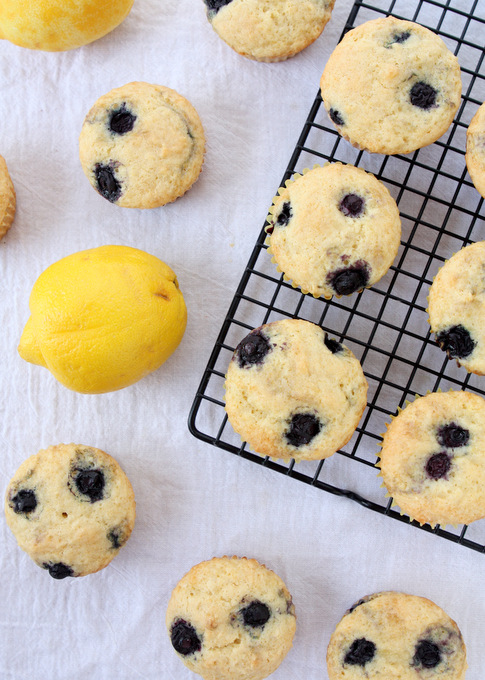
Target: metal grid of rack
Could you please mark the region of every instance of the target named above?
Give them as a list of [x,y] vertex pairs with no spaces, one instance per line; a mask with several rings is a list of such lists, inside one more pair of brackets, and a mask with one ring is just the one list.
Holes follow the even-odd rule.
[[[485,396],[485,378],[474,376],[447,359],[430,334],[426,308],[429,286],[444,261],[467,243],[485,239],[485,202],[470,182],[465,163],[466,130],[473,115],[485,99],[485,21],[484,0],[376,0],[371,4],[357,0],[353,6],[343,33],[365,21],[388,15],[417,22],[439,34],[461,62],[463,89],[461,105],[450,129],[439,141],[410,155],[382,156],[356,150],[338,135],[327,115],[318,91],[280,186],[294,173],[317,164],[338,161],[362,167],[382,180],[398,203],[402,221],[402,241],[394,265],[378,284],[360,294],[328,301],[303,294],[282,278],[268,255],[263,225],[209,359],[189,415],[189,429],[195,437],[251,461],[328,492],[349,498],[364,506],[470,548],[485,553],[485,520],[454,528],[422,526],[392,507],[392,499],[386,497],[375,468],[382,434],[395,411],[417,395],[440,389],[465,389]],[[360,360],[369,384],[367,407],[354,436],[342,450],[327,460],[286,464],[256,455],[233,431],[224,410],[224,376],[236,344],[253,328],[277,319],[290,317],[311,320],[351,349]]]

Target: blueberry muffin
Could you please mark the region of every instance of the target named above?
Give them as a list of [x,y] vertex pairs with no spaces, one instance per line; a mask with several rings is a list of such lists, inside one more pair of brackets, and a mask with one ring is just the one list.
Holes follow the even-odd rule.
[[24,461],[8,485],[5,504],[6,520],[18,543],[40,567],[45,568],[54,579],[87,575],[103,568],[114,558],[130,536],[135,521],[135,500],[131,484],[120,466],[110,455],[96,448],[72,444],[60,444],[43,450]]
[[345,614],[331,637],[327,653],[327,667],[329,680],[431,680],[435,678],[442,680],[463,680],[467,666],[465,645],[457,624],[437,605],[428,599],[399,592],[381,592],[363,598],[354,604]]
[[171,595],[166,614],[166,624],[173,648],[187,667],[207,680],[261,680],[277,669],[291,648],[296,626],[295,610],[290,594],[281,578],[254,559],[250,559],[224,556],[203,562],[193,567],[179,582]]
[[155,208],[173,201],[184,194],[198,178],[202,168],[205,148],[205,140],[203,128],[196,110],[186,99],[174,90],[167,87],[140,82],[134,82],[112,90],[97,100],[85,118],[79,140],[81,165],[90,182],[100,195],[118,206],[132,208]]
[[466,154],[466,162],[467,168],[474,185],[480,194],[485,198],[485,103],[479,107],[470,124],[467,131]]
[[485,241],[481,241],[463,248],[452,256],[439,270],[430,288],[428,299],[429,322],[437,342],[450,358],[454,359],[470,372],[480,375],[485,375]]
[[433,393],[417,398],[400,411],[388,426],[383,438],[379,464],[385,487],[402,512],[421,523],[447,525],[468,524],[485,516],[485,426],[485,400],[477,394],[459,391]]
[[14,218],[16,206],[16,196],[13,184],[6,165],[5,159],[0,154],[0,238],[2,238],[7,232],[11,226]]
[[348,32],[330,56],[321,79],[321,95],[329,116],[339,132],[355,146],[373,152],[385,154],[405,154],[430,144],[446,132],[459,106],[461,94],[461,79],[458,61],[438,35],[416,23],[388,17],[369,21]]
[[251,59],[268,62],[282,61],[296,54],[311,44],[319,37],[330,18],[335,0],[204,0],[207,8],[207,18],[218,35],[236,52]]
[[297,174],[280,189],[268,216],[269,251],[281,272],[305,293],[328,298],[350,294],[373,285],[387,272],[397,253],[400,242],[401,224],[398,208],[386,187],[371,174],[353,166],[335,163],[303,171],[303,175]]
[[317,325],[304,320],[286,319],[272,322],[254,330],[240,342],[234,353],[226,374],[225,393],[227,416],[235,431],[259,454],[287,461],[293,458],[297,461],[326,458],[345,445],[354,433],[366,405],[367,383],[359,361],[348,348],[331,338]]

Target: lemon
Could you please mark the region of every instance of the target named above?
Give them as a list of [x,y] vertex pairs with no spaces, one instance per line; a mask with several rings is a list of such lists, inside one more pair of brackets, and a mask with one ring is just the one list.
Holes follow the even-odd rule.
[[161,366],[179,345],[185,331],[187,315],[185,303],[173,270],[156,257],[141,250],[129,247],[109,245],[74,253],[53,264],[42,273],[33,286],[29,302],[31,314],[23,331],[18,349],[20,356],[27,361],[48,368],[60,383],[75,391],[85,393],[102,393],[121,389],[134,383]]
[[129,13],[133,4],[133,0],[0,0],[0,37],[8,40],[19,46],[48,51],[59,51],[73,49],[91,42],[107,34],[121,23]]

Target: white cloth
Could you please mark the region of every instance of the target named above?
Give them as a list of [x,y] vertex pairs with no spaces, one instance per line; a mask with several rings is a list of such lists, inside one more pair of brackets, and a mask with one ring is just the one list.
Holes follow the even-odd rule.
[[[233,456],[190,436],[186,423],[190,406],[227,309],[313,101],[325,62],[338,41],[351,6],[350,0],[338,0],[331,20],[321,37],[305,51],[284,63],[262,64],[240,57],[222,42],[208,24],[202,0],[136,0],[131,14],[117,30],[98,42],[67,53],[34,52],[0,41],[0,152],[6,159],[17,191],[18,207],[15,224],[0,245],[1,277],[1,440],[0,485],[3,490],[21,462],[39,449],[60,442],[83,443],[101,448],[118,459],[133,483],[137,501],[137,523],[128,543],[107,569],[85,578],[54,581],[19,549],[2,516],[0,560],[0,680],[159,680],[195,678],[183,665],[171,647],[164,625],[165,609],[173,586],[192,565],[217,555],[247,555],[258,559],[283,577],[294,599],[299,622],[293,648],[273,677],[277,680],[326,678],[325,654],[330,634],[348,606],[362,596],[380,590],[400,590],[431,598],[457,621],[467,643],[470,668],[466,680],[481,680],[485,665],[484,556]],[[96,396],[72,393],[56,382],[47,370],[22,362],[16,349],[28,312],[29,293],[37,276],[50,264],[71,252],[106,244],[125,244],[143,249],[165,260],[176,272],[188,306],[188,326],[182,344],[164,367],[127,390]],[[135,79],[175,88],[195,105],[207,134],[207,153],[201,178],[186,195],[169,206],[149,211],[121,209],[106,202],[89,186],[79,163],[77,142],[84,116],[99,95]],[[398,2],[401,13],[416,2]],[[364,11],[358,21],[372,17]]]

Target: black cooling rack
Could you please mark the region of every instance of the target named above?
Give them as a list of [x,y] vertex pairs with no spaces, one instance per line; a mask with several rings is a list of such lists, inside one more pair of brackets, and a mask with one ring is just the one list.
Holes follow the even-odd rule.
[[[190,411],[188,427],[194,436],[227,451],[320,489],[357,501],[361,505],[478,551],[485,552],[485,520],[454,528],[422,526],[396,511],[381,484],[375,467],[383,430],[398,407],[427,391],[465,389],[485,396],[485,377],[474,376],[447,359],[430,334],[427,312],[427,295],[433,278],[446,259],[469,242],[485,239],[485,204],[468,177],[465,162],[466,128],[477,109],[485,99],[485,0],[377,0],[372,5],[358,0],[353,6],[343,33],[367,20],[389,15],[418,22],[439,34],[457,56],[462,69],[463,95],[457,115],[448,132],[437,142],[410,155],[384,156],[358,151],[341,138],[329,120],[318,91],[280,186],[295,172],[333,160],[364,167],[384,182],[398,203],[402,221],[402,242],[394,265],[377,285],[356,295],[328,301],[305,295],[282,279],[266,250],[264,224],[220,331]],[[224,410],[224,376],[235,346],[250,330],[264,323],[286,317],[306,319],[318,324],[332,336],[345,343],[360,360],[369,383],[368,404],[354,437],[340,452],[325,460],[286,464],[256,455],[233,431]]]

